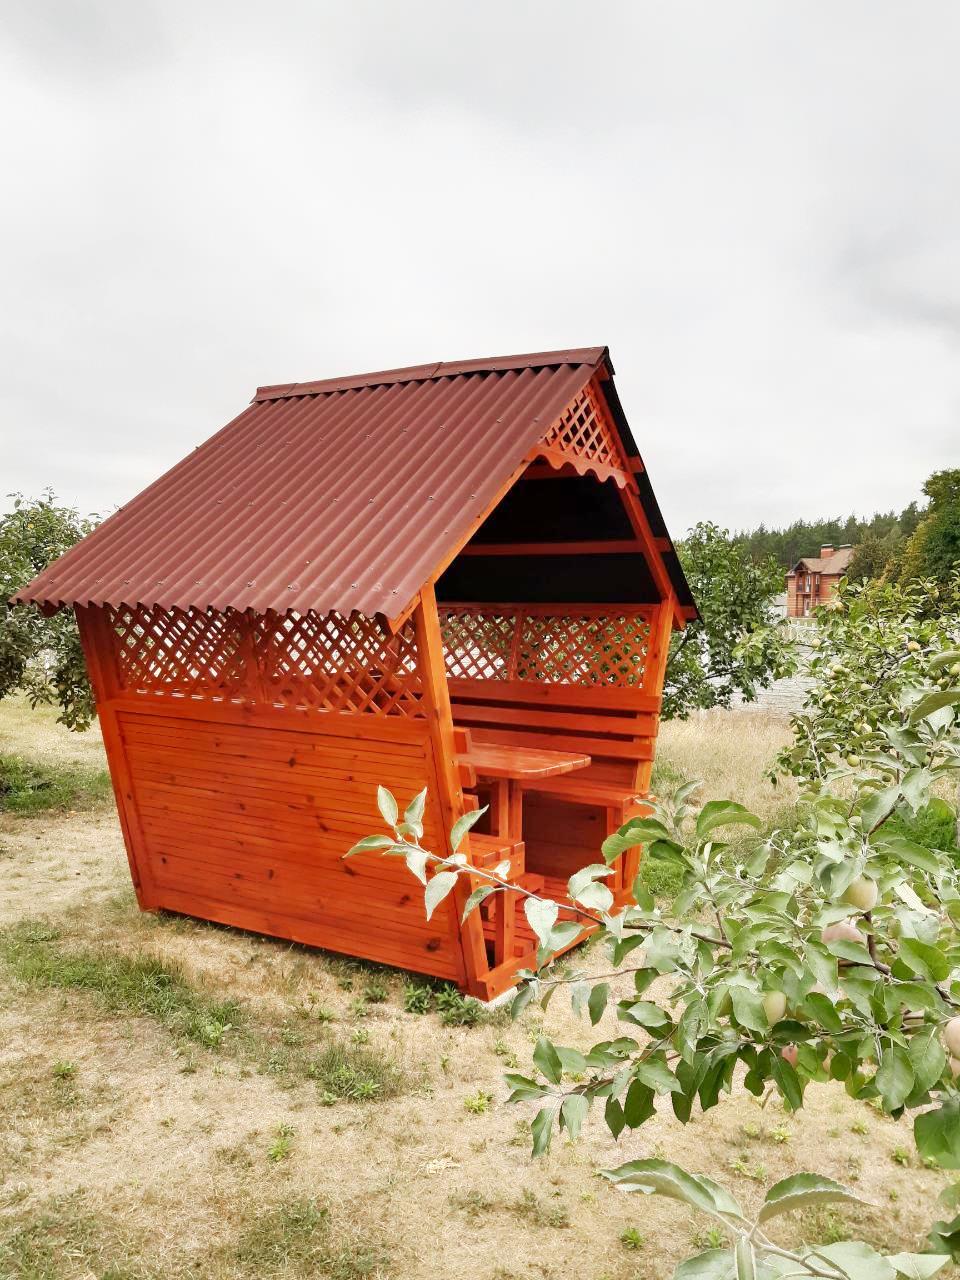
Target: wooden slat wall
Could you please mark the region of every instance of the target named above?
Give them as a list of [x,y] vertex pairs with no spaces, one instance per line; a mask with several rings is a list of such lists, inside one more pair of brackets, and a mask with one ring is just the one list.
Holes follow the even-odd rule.
[[125,694],[117,682],[108,638],[97,635],[103,624],[95,609],[77,611],[99,711],[132,874],[144,909],[167,909],[465,983],[465,972],[456,905],[451,898],[426,922],[422,890],[401,861],[367,853],[344,861],[343,854],[361,837],[384,829],[376,804],[377,784],[389,786],[402,806],[426,785],[425,846],[443,849],[446,821],[441,808],[435,737],[428,719],[242,706],[196,699]]
[[[405,721],[402,734],[377,735],[376,716],[362,716],[364,739],[285,725],[280,711],[275,725],[223,723],[206,719],[203,704],[193,704],[192,715],[164,715],[161,708],[116,707],[116,718],[142,839],[136,858],[152,888],[153,905],[284,936],[322,947],[455,980],[462,979],[462,962],[449,907],[426,922],[421,891],[402,863],[372,853],[344,861],[342,854],[363,836],[384,829],[375,801],[378,782],[390,786],[402,805],[424,786],[437,793],[428,727]],[[428,848],[443,847],[436,804],[428,806],[424,833]]]

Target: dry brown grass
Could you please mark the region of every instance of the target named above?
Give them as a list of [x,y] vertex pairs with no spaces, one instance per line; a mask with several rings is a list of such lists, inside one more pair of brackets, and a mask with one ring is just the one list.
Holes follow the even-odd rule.
[[[56,945],[159,958],[210,1000],[237,999],[245,1009],[245,1029],[216,1049],[186,1041],[155,1017],[107,1012],[95,992],[24,985],[4,974],[0,998],[0,1277],[22,1280],[170,1280],[316,1276],[344,1280],[388,1274],[410,1280],[631,1280],[668,1275],[704,1227],[677,1204],[616,1194],[595,1177],[598,1169],[628,1158],[659,1153],[720,1178],[749,1204],[761,1196],[761,1183],[807,1167],[853,1183],[879,1207],[789,1223],[783,1239],[824,1238],[849,1230],[893,1249],[917,1247],[943,1177],[918,1166],[908,1125],[881,1118],[832,1086],[812,1089],[803,1119],[785,1116],[775,1103],[762,1110],[744,1091],[684,1128],[665,1112],[615,1146],[596,1124],[578,1146],[559,1143],[542,1163],[530,1163],[524,1109],[507,1107],[500,1073],[513,1060],[524,1064],[542,1021],[561,1043],[578,1043],[587,1034],[559,1000],[513,1025],[498,1017],[475,1028],[444,1026],[434,1012],[421,1017],[403,1010],[404,977],[251,935],[171,918],[141,916],[134,907],[120,834],[112,815],[82,814],[69,818],[0,818],[0,928],[45,915],[63,931]],[[730,713],[664,726],[662,758],[687,775],[705,777],[709,794],[729,795],[770,816],[781,800],[757,778],[784,736],[783,724],[752,713]],[[303,1056],[332,1043],[353,1045],[400,1066],[404,1080],[395,1096],[368,1102],[326,1099],[322,1087],[295,1069]],[[46,714],[37,719],[0,703],[0,729],[18,751],[57,758],[96,758],[96,740],[67,737]],[[474,1115],[464,1103],[481,1090],[493,1095],[489,1112]],[[639,1249],[626,1249],[619,1237],[632,1226],[646,1239]],[[363,999],[369,987],[387,989],[383,1002]],[[906,1168],[893,1160],[899,1148],[911,1153]],[[597,1033],[614,1034],[609,1014]]]

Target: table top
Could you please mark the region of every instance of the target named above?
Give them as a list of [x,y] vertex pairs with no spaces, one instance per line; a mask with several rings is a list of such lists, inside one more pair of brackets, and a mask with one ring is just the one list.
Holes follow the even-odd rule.
[[460,758],[474,767],[477,774],[484,777],[514,779],[539,778],[568,773],[591,764],[591,757],[586,754],[521,746],[484,741],[472,743],[469,749]]

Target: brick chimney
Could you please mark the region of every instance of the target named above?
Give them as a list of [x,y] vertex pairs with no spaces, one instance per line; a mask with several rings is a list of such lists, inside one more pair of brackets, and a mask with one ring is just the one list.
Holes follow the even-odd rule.
[[832,544],[822,544],[820,550],[820,558],[826,558],[832,555],[834,551],[834,548]]

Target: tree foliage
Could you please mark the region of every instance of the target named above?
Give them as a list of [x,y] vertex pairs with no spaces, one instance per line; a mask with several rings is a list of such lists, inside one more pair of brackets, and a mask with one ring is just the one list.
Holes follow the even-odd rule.
[[36,499],[26,499],[20,494],[13,495],[13,510],[0,516],[0,698],[19,690],[25,691],[32,704],[57,703],[61,709],[58,719],[72,729],[85,729],[93,718],[94,708],[73,613],[65,610],[46,618],[36,606],[10,606],[8,598],[94,528],[97,517],[82,517],[76,509],[59,504],[49,489]]
[[760,689],[791,668],[790,652],[781,630],[773,625],[772,598],[784,590],[783,574],[772,558],[756,562],[722,529],[708,522],[696,525],[676,548],[702,617],[701,623],[692,623],[672,638],[663,699],[664,717],[683,717],[692,710],[729,705],[736,692],[751,702]]
[[[894,1118],[910,1114],[919,1155],[944,1169],[960,1169],[960,880],[952,853],[902,833],[932,802],[960,773],[960,648],[944,648],[933,631],[925,641],[908,640],[881,677],[889,686],[864,749],[842,741],[832,701],[816,703],[803,726],[813,767],[801,772],[809,784],[792,822],[770,833],[743,806],[728,800],[696,801],[697,784],[689,783],[605,840],[601,860],[570,877],[565,909],[511,881],[508,864],[482,872],[461,853],[439,858],[421,847],[423,792],[400,817],[394,798],[381,789],[381,810],[390,833],[368,838],[350,852],[374,849],[403,859],[422,883],[430,912],[464,880],[463,917],[493,894],[517,893],[539,945],[535,969],[522,972],[513,1012],[566,991],[587,1029],[577,1045],[559,1045],[543,1034],[533,1048],[529,1069],[506,1076],[512,1102],[533,1106],[533,1154],[546,1152],[557,1130],[574,1140],[592,1117],[600,1117],[615,1139],[652,1118],[657,1096],[668,1098],[678,1122],[716,1106],[738,1078],[757,1097],[778,1093],[787,1111],[800,1111],[809,1088],[830,1081]],[[749,1219],[722,1186],[665,1162],[644,1160],[623,1165],[605,1175],[622,1190],[670,1195],[721,1220],[731,1245],[680,1264],[674,1279],[816,1274],[832,1280],[933,1275],[939,1260],[919,1255],[882,1256],[858,1241],[792,1254],[767,1236],[766,1220],[791,1207],[850,1194],[813,1173],[771,1187],[757,1217]],[[639,845],[676,865],[682,876],[680,892],[668,907],[655,901],[638,877],[627,905],[618,907],[606,882],[626,850]],[[607,962],[600,973],[548,967],[554,954],[576,940],[587,927],[596,927]],[[960,1251],[960,1216],[936,1222],[929,1241],[940,1252]],[[845,718],[858,714],[863,690],[847,685]],[[884,651],[867,624],[864,655],[883,660]],[[454,835],[454,850],[478,814],[469,814]],[[956,1212],[960,1183],[946,1201]],[[729,832],[741,830],[733,857]],[[827,669],[826,682],[844,674]],[[910,617],[906,629],[925,625]]]
[[906,544],[896,572],[901,581],[917,578],[933,580],[939,584],[946,584],[960,569],[960,469],[938,471],[931,475],[924,485],[924,492],[930,500],[924,515]]
[[774,558],[784,571],[792,568],[801,557],[818,555],[821,545],[829,544],[835,547],[845,544],[856,546],[867,540],[882,541],[896,547],[915,530],[923,514],[915,500],[902,510],[877,513],[868,519],[861,519],[855,515],[815,520],[798,520],[782,528],[771,529],[762,524],[755,529],[743,531],[734,535],[753,559]]
[[[944,584],[913,579],[902,583],[843,584],[829,604],[817,610],[817,633],[804,669],[811,682],[803,708],[792,716],[793,743],[778,758],[777,769],[812,784],[820,773],[847,758],[855,764],[883,746],[886,719],[896,710],[904,688],[930,677],[926,664],[929,652],[960,647],[960,573]],[[943,667],[935,676],[939,688],[958,682],[958,672]]]

